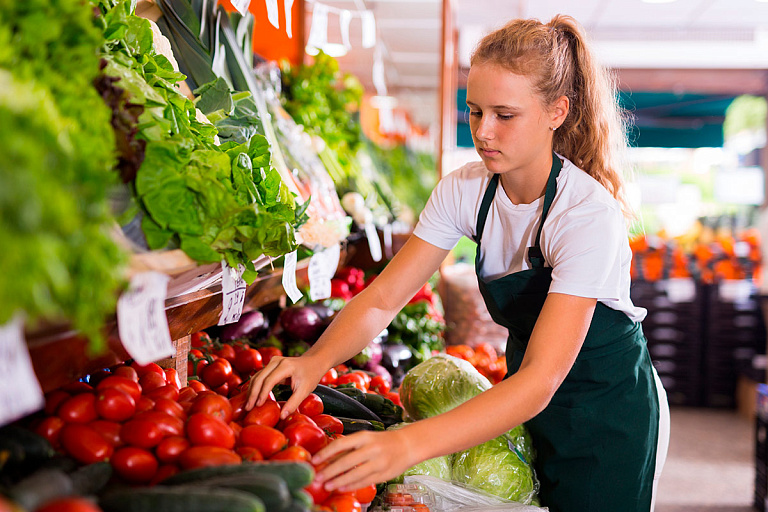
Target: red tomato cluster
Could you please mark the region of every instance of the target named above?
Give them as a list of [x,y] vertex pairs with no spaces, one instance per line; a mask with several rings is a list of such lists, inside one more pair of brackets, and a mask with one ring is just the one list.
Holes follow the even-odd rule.
[[331,281],[331,297],[349,300],[362,290],[366,285],[364,273],[362,269],[355,267],[344,267],[339,269]]
[[[312,455],[343,433],[343,425],[339,419],[323,413],[323,401],[316,395],[311,393],[289,417],[280,420],[281,405],[271,396],[261,405],[245,411],[248,377],[274,354],[257,352],[253,357],[247,346],[209,345],[202,333],[194,340],[202,356],[191,362],[197,366],[199,380],[190,380],[188,386],[181,388],[175,370],[166,370],[153,363],[145,366],[123,365],[91,375],[88,383],[77,382],[46,394],[45,416],[34,424],[34,430],[51,442],[54,447],[84,464],[109,460],[117,476],[128,484],[153,485],[181,470],[251,461],[289,460],[309,463]],[[314,483],[306,488],[317,502],[336,512],[360,510],[360,503],[369,503],[375,494],[375,486],[350,493],[329,493]],[[248,366],[241,354],[251,354]]]
[[467,345],[450,345],[446,347],[446,353],[453,356],[469,361],[478,371],[490,380],[492,384],[496,384],[502,381],[506,374],[507,370],[506,360],[504,356],[499,356],[494,348],[491,344],[483,342],[473,348]]

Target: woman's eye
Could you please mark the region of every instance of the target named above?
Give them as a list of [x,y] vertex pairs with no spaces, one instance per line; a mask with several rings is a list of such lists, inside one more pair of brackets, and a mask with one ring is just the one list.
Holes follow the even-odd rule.
[[514,115],[508,114],[498,114],[498,117],[503,120],[509,120],[513,119]]
[[478,117],[482,117],[482,112],[480,111],[470,111],[470,116]]

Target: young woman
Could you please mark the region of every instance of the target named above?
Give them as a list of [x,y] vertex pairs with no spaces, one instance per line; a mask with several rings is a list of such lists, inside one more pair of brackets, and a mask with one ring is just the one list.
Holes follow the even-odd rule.
[[537,452],[535,467],[540,483],[540,501],[552,511],[627,512],[652,510],[654,482],[663,465],[668,437],[668,411],[665,394],[651,365],[640,323],[646,311],[633,305],[629,296],[631,258],[622,201],[622,182],[615,156],[625,137],[610,81],[591,55],[580,26],[570,17],[559,15],[546,24],[533,20],[515,20],[482,40],[473,55],[466,89],[474,145],[483,162],[471,163],[444,177],[435,189],[411,237],[372,285],[348,303],[318,342],[300,358],[275,358],[252,380],[248,407],[263,403],[273,385],[290,376],[294,394],[282,410],[285,417],[311,392],[327,369],[352,357],[380,332],[433,273],[463,234],[478,242],[476,266],[480,289],[493,319],[510,330],[506,351],[508,374],[506,380],[451,411],[390,432],[364,432],[340,438],[316,454],[312,462],[331,462],[318,473],[328,489],[351,489],[392,478],[418,462],[480,444],[526,422]]

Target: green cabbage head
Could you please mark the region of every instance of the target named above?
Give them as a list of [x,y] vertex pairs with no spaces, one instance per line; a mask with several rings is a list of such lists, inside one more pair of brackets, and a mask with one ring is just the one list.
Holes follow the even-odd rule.
[[520,458],[506,436],[500,436],[487,442],[456,454],[452,470],[452,476],[453,480],[478,488],[499,497],[527,504],[531,503],[537,493],[537,486],[531,466]]
[[[393,483],[402,483],[405,476],[418,475],[426,475],[442,479],[447,481],[451,481],[451,467],[452,455],[439,456],[419,463],[405,471],[403,474],[391,481]],[[388,430],[397,429],[407,425],[407,423],[399,423],[389,427]]]
[[488,389],[492,386],[489,380],[478,371],[467,361],[445,354],[438,354],[407,371],[400,388],[400,394],[402,403],[410,418],[417,420],[434,416],[452,409]]

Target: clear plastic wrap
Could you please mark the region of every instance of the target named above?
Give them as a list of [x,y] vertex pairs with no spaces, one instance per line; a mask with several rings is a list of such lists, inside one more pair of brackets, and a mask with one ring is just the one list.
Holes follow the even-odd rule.
[[414,367],[405,376],[399,390],[403,406],[410,418],[417,420],[437,415],[452,409],[469,399],[492,387],[489,380],[481,374],[467,361],[445,354],[438,354]]
[[402,489],[417,489],[413,491],[408,491],[420,496],[428,496],[431,501],[429,512],[545,512],[549,509],[503,499],[467,485],[456,482],[451,482],[429,476],[407,476]]

